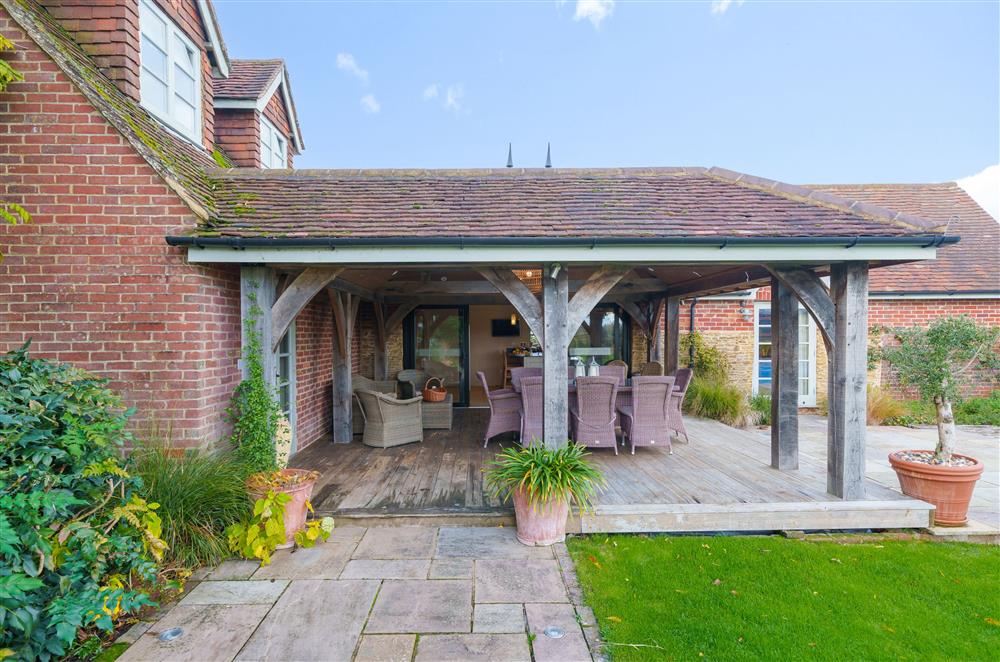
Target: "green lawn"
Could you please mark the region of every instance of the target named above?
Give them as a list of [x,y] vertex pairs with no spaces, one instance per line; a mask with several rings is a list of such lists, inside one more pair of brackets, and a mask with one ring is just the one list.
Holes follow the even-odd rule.
[[844,543],[755,536],[728,537],[594,536],[570,538],[568,544],[589,604],[593,609],[614,660],[759,660],[1000,660],[1000,548],[981,545],[886,540]]

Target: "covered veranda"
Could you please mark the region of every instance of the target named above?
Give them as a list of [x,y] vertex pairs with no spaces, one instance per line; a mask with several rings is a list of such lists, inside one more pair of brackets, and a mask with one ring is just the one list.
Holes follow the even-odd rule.
[[[242,310],[266,346],[276,350],[295,317],[318,296],[327,301],[334,325],[331,434],[293,459],[325,474],[315,500],[322,510],[360,517],[507,516],[505,508],[482,495],[480,470],[505,439],[482,449],[483,411],[459,411],[452,431],[426,432],[422,442],[393,449],[364,448],[352,435],[352,334],[372,334],[375,354],[361,373],[381,380],[402,368],[390,350],[390,341],[416,306],[506,302],[515,308],[543,349],[545,445],[567,444],[569,340],[597,305],[611,301],[627,312],[647,340],[647,355],[671,374],[679,367],[680,300],[768,285],[772,288],[773,344],[772,430],[766,448],[752,435],[711,422],[691,421],[691,444],[675,443],[673,456],[662,448],[643,448],[635,455],[594,453],[610,483],[595,512],[578,521],[582,530],[743,530],[912,527],[929,524],[930,507],[866,482],[864,449],[867,354],[867,288],[869,268],[934,257],[937,245],[954,240],[928,222],[856,202],[732,173],[696,170],[432,173],[311,173],[307,176],[235,172],[230,175],[235,204],[245,205],[239,189],[269,187],[270,200],[287,201],[256,222],[283,236],[264,236],[245,212],[225,224],[229,236],[171,237],[171,243],[187,246],[189,262],[241,265]],[[798,450],[798,306],[810,313],[827,348],[829,408],[826,463],[803,462]],[[307,209],[311,203],[320,209],[349,206],[340,224]],[[389,183],[406,191],[409,208],[385,200]],[[361,303],[371,307],[375,323],[365,330],[356,324]],[[541,274],[536,288],[523,277],[529,271]],[[505,226],[504,215],[533,221]],[[350,216],[363,206],[364,223]]]

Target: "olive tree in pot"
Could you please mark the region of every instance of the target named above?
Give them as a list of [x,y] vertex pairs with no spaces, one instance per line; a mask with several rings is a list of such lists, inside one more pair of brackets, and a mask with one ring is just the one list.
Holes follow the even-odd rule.
[[564,541],[570,502],[574,502],[582,510],[590,509],[592,497],[606,485],[603,476],[588,460],[584,447],[573,443],[569,443],[561,448],[553,449],[538,445],[533,447],[504,449],[486,468],[485,485],[492,495],[500,499],[513,498],[517,527],[517,538],[522,544],[542,546]]
[[921,397],[935,404],[937,418],[938,440],[935,450],[901,450],[890,454],[889,461],[898,476],[903,493],[936,505],[935,524],[947,526],[961,526],[967,523],[967,512],[975,484],[984,470],[982,463],[975,458],[955,453],[956,433],[952,404],[959,395],[962,386],[975,374],[994,374],[1000,365],[995,349],[1000,338],[1000,328],[982,326],[966,316],[937,318],[927,328],[917,327],[893,330],[898,344],[881,350],[876,354],[894,369],[902,386],[915,389]]

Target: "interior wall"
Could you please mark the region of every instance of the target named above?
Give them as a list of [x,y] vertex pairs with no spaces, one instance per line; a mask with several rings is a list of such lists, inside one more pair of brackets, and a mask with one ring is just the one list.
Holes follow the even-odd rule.
[[503,381],[503,359],[501,351],[508,347],[530,341],[528,325],[520,319],[520,337],[495,337],[491,336],[491,321],[495,319],[508,318],[515,310],[511,305],[469,305],[469,347],[470,385],[474,388],[480,385],[475,375],[477,371],[484,371],[491,388],[499,387]]

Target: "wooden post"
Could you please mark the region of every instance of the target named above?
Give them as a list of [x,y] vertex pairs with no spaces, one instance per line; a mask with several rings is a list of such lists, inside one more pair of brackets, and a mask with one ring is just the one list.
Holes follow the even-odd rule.
[[650,326],[651,336],[649,341],[648,356],[648,361],[658,362],[662,364],[663,358],[663,352],[664,336],[662,324],[666,307],[667,298],[659,297],[649,303],[651,311],[650,320]]
[[375,334],[375,338],[373,358],[373,378],[376,380],[386,380],[388,376],[388,356],[387,337],[389,332],[385,329],[386,317],[386,308],[385,304],[376,300],[373,304]]
[[543,414],[543,434],[546,447],[559,448],[568,442],[568,394],[567,390],[568,370],[569,287],[568,270],[560,264],[544,264],[542,277],[544,333],[543,348],[544,407]]
[[334,320],[334,326],[332,406],[333,414],[332,435],[334,443],[349,443],[352,439],[352,354],[351,350],[353,330],[359,299],[346,292],[327,289],[327,293],[330,301]]
[[771,467],[782,470],[798,469],[798,351],[799,347],[798,302],[792,291],[786,287],[776,278],[772,278],[771,291],[772,366],[771,415]]
[[277,373],[274,353],[271,349],[275,343],[272,334],[272,308],[275,301],[277,289],[277,276],[272,268],[263,266],[243,266],[240,274],[241,296],[241,345],[242,349],[239,363],[243,379],[249,377],[244,357],[248,340],[247,320],[251,317],[255,318],[255,327],[260,343],[265,382],[272,388],[276,387]]
[[868,265],[864,262],[849,262],[831,265],[831,283],[830,294],[834,308],[834,346],[829,368],[829,391],[827,485],[828,492],[846,500],[863,500],[865,496],[864,482],[865,478],[866,396],[868,331]]
[[664,360],[664,375],[674,375],[679,366],[679,307],[680,299],[676,297],[666,299],[665,314],[665,337]]

